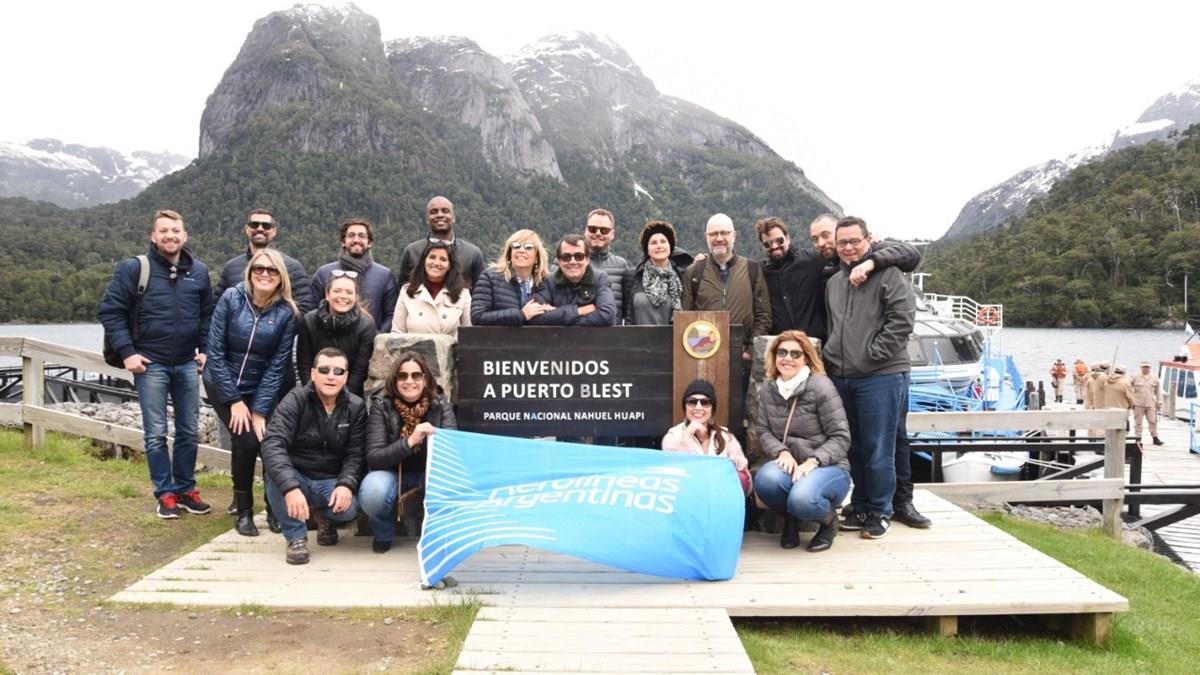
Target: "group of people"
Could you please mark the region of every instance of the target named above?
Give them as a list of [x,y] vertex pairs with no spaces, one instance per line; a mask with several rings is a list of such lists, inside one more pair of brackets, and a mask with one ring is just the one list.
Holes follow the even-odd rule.
[[[666,325],[677,310],[723,310],[746,328],[742,356],[749,361],[755,336],[774,334],[755,430],[767,461],[753,472],[735,436],[711,420],[718,402],[711,383],[695,382],[683,400],[684,421],[666,434],[663,449],[729,456],[738,470],[743,491],[786,517],[781,545],[798,546],[799,520],[820,522],[809,550],[828,548],[839,527],[834,513],[854,485],[840,525],[874,539],[886,535],[892,517],[918,528],[931,523],[913,508],[905,428],[909,366],[905,347],[916,311],[913,290],[901,274],[919,264],[920,254],[909,244],[875,241],[863,220],[822,215],[810,225],[811,250],[792,245],[787,224],[774,217],[754,225],[765,257],[756,261],[735,252],[737,235],[730,217],[716,213],[705,225],[706,254],[691,257],[677,245],[676,230],[669,221],[649,221],[639,234],[642,259],[634,266],[610,250],[617,229],[613,213],[599,208],[586,215],[583,234],[568,234],[555,243],[553,262],[536,231],[514,231],[489,266],[479,248],[456,234],[453,203],[439,195],[426,204],[428,235],[405,248],[398,276],[372,258],[375,230],[366,219],[348,219],[339,226],[340,253],[308,278],[303,265],[273,246],[280,227],[270,210],[254,209],[246,218],[247,251],[224,263],[214,295],[207,266],[192,254],[182,215],[167,209],[154,213],[148,254],[120,262],[100,306],[107,339],[134,377],[143,416],[145,450],[160,518],[211,511],[194,485],[200,380],[231,441],[234,497],[229,507],[240,535],[257,536],[252,488],[256,458],[263,460],[268,526],[286,538],[288,563],[308,562],[305,520],[316,520],[318,545],[337,544],[337,526],[364,511],[372,525],[376,553],[390,549],[398,508],[423,485],[425,446],[437,428],[455,427],[455,417],[428,363],[414,352],[399,356],[379,391],[365,400],[364,386],[377,332],[456,333],[461,325]],[[174,450],[168,453],[168,399],[174,410]],[[138,279],[148,259],[148,282]]]
[[[1090,368],[1083,359],[1076,359],[1070,374],[1075,395],[1075,403],[1088,409],[1103,408],[1118,408],[1132,412],[1134,433],[1140,443],[1142,439],[1143,422],[1147,424],[1153,445],[1164,445],[1158,436],[1158,418],[1162,411],[1163,394],[1159,378],[1152,371],[1152,363],[1143,360],[1139,365],[1139,371],[1131,376],[1127,372],[1126,366],[1105,361],[1094,363]],[[1068,370],[1062,359],[1057,359],[1049,371],[1056,402],[1062,402]]]

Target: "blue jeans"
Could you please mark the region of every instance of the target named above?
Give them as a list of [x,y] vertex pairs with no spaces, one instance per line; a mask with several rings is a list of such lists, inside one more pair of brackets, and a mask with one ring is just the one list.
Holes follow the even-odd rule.
[[850,429],[851,441],[848,456],[853,484],[851,503],[856,511],[878,513],[889,517],[893,511],[893,499],[896,488],[896,434],[905,403],[910,377],[908,372],[857,378],[832,377],[845,408]]
[[369,519],[374,540],[391,541],[395,535],[396,525],[396,503],[399,494],[424,484],[424,472],[404,472],[402,489],[397,489],[397,470],[375,470],[368,473],[361,483],[359,495],[362,509]]
[[[351,522],[357,518],[358,506],[358,498],[353,496],[348,510],[335,514],[328,505],[332,493],[337,486],[337,479],[311,479],[296,470],[294,474],[299,483],[299,488],[306,498],[311,511],[318,513],[322,519],[341,524]],[[288,542],[307,537],[307,528],[305,522],[291,517],[288,513],[284,496],[272,480],[268,479],[265,485],[265,495],[280,523],[284,537]]]
[[[175,365],[149,363],[144,373],[134,375],[143,421],[145,455],[156,498],[168,493],[187,493],[195,488],[195,469],[198,446],[199,390],[199,375],[196,362],[189,361]],[[168,426],[168,395],[174,408],[174,452],[169,454],[167,444]]]
[[844,469],[835,466],[819,467],[797,481],[777,466],[776,461],[769,461],[759,468],[754,479],[755,492],[761,501],[778,514],[802,520],[819,521],[826,519],[841,504],[850,488],[850,477]]

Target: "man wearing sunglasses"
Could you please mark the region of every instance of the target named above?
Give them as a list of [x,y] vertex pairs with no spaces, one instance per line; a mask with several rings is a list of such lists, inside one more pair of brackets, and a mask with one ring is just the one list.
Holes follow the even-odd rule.
[[[249,213],[244,229],[248,240],[247,251],[230,259],[223,266],[214,297],[218,300],[226,289],[237,285],[244,277],[245,268],[257,252],[272,245],[279,232],[279,224],[269,209],[257,208]],[[302,314],[314,309],[317,303],[312,296],[309,277],[302,263],[291,257],[280,252],[284,260],[292,288],[293,298]]]
[[569,233],[559,241],[556,251],[558,268],[534,294],[534,300],[554,307],[528,322],[533,325],[559,325],[610,326],[614,324],[617,314],[612,292],[607,274],[592,267],[584,236]]
[[604,272],[608,276],[610,287],[613,292],[618,325],[624,315],[623,286],[626,276],[632,272],[626,259],[611,252],[611,245],[615,237],[615,218],[611,212],[601,207],[590,212],[586,219],[584,236],[587,242],[589,256],[593,267]]
[[399,271],[399,282],[402,287],[409,282],[413,268],[417,266],[421,255],[429,243],[447,243],[454,251],[454,255],[467,288],[471,290],[486,266],[482,252],[477,246],[456,235],[454,228],[456,220],[453,202],[442,196],[435,196],[427,203],[425,215],[429,231],[428,235],[411,243],[404,250]]
[[328,346],[316,354],[309,384],[297,386],[284,396],[271,416],[261,448],[261,456],[268,478],[265,488],[266,495],[279,519],[287,545],[285,557],[288,564],[306,564],[309,560],[306,521],[312,515],[318,524],[317,544],[321,546],[334,546],[338,541],[337,525],[355,520],[358,508],[356,495],[364,466],[366,408],[363,400],[345,389],[348,377],[348,359],[341,350]]
[[371,252],[374,240],[374,227],[368,220],[358,218],[344,220],[339,228],[339,239],[342,248],[336,261],[321,266],[312,277],[311,287],[314,301],[318,303],[326,297],[326,289],[336,269],[353,278],[358,282],[359,297],[365,301],[378,332],[385,333],[391,330],[395,307],[399,294],[399,284],[389,268],[374,261]]

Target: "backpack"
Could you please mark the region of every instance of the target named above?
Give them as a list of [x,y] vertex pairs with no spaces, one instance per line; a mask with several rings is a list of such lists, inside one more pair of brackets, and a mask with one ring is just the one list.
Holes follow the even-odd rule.
[[[149,281],[150,267],[148,255],[137,255],[140,269],[136,295],[129,313],[128,326],[131,337],[135,343],[139,337],[139,317],[142,299]],[[106,330],[103,341],[103,357],[106,364],[115,368],[124,369],[124,362],[119,353],[112,345],[111,337]]]

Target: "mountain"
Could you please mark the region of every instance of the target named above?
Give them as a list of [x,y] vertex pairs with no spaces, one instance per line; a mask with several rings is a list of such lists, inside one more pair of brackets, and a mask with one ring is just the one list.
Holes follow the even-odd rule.
[[1116,150],[1157,140],[1171,142],[1177,139],[1183,130],[1200,121],[1200,76],[1156,100],[1134,123],[1119,130],[1109,139],[1061,158],[1030,167],[968,200],[945,235],[946,239],[968,237],[1002,225],[1022,213],[1033,201],[1046,195],[1054,184],[1080,165],[1099,159]]
[[[311,270],[337,256],[336,224],[350,216],[366,217],[376,225],[374,258],[395,269],[404,246],[425,234],[424,205],[432,195],[444,194],[456,204],[457,232],[493,258],[508,235],[520,228],[535,229],[549,246],[567,232],[579,232],[586,212],[601,205],[615,213],[618,230],[614,251],[638,261],[637,233],[647,219],[666,219],[678,226],[680,244],[693,251],[703,246],[703,224],[715,211],[730,214],[742,236],[744,253],[754,249],[753,221],[770,214],[798,224],[841,208],[790,162],[741,125],[686,101],[663,95],[626,52],[611,39],[583,32],[543,38],[509,58],[496,57],[465,37],[410,37],[383,42],[378,22],[350,3],[331,7],[299,5],[259,18],[207,101],[199,128],[199,159],[122,203],[69,211],[23,200],[0,200],[0,320],[90,320],[115,261],[142,249],[153,210],[170,207],[184,214],[194,251],[216,267],[246,245],[240,225],[250,208],[272,208],[281,227],[277,245]],[[68,228],[72,237],[46,236],[48,230]],[[71,269],[54,262],[78,261]]]
[[137,151],[128,154],[109,148],[68,144],[54,138],[41,138],[21,144],[0,140],[0,197],[22,197],[49,202],[66,207],[78,207],[119,201],[133,196],[158,179],[188,164],[190,159],[173,153]]

